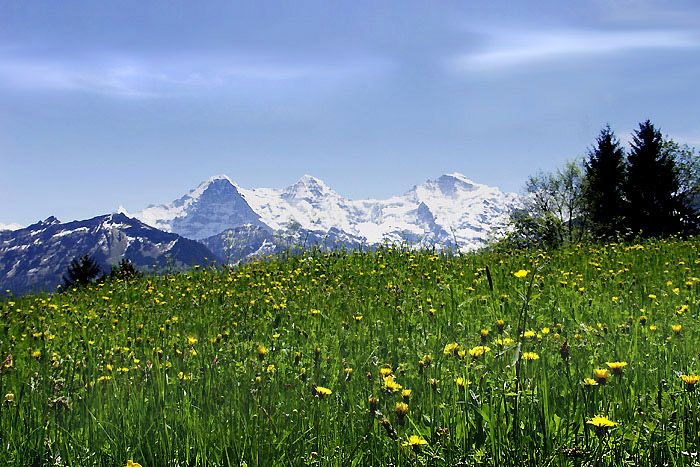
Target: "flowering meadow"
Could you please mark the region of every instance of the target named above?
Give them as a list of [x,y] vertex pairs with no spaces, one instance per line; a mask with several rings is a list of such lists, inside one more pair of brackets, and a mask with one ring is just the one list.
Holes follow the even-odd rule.
[[556,250],[494,251],[460,254],[389,247],[363,252],[293,252],[229,268],[198,268],[189,273],[110,281],[72,292],[0,298],[0,464],[5,465],[125,466],[358,465],[510,466],[521,465],[700,465],[699,363],[700,241],[690,238],[619,244],[579,245]]

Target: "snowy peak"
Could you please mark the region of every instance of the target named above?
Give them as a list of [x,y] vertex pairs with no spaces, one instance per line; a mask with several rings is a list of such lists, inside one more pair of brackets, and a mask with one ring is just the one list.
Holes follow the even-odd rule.
[[231,228],[249,224],[266,227],[260,220],[260,216],[255,213],[250,207],[236,185],[225,175],[217,175],[203,182],[184,196],[168,204],[156,206],[151,206],[136,214],[135,217],[147,224],[162,230],[175,233],[191,239],[201,239],[209,237]]
[[339,195],[331,189],[321,180],[310,175],[303,175],[297,182],[283,190],[282,196],[290,200],[299,200],[314,201],[326,196],[332,196],[339,197]]
[[192,239],[202,239],[217,235],[225,230],[251,225],[275,231],[284,231],[294,225],[310,231],[339,232],[364,241],[369,245],[384,242],[411,242],[416,246],[457,246],[463,249],[470,249],[483,244],[492,228],[504,221],[509,210],[519,203],[519,197],[511,193],[503,193],[497,188],[476,183],[459,173],[449,173],[415,186],[405,194],[384,200],[351,200],[340,195],[315,176],[305,175],[293,184],[283,189],[265,188],[246,189],[237,185],[224,175],[218,175],[207,180],[181,198],[167,205],[150,207],[135,216],[148,224]]

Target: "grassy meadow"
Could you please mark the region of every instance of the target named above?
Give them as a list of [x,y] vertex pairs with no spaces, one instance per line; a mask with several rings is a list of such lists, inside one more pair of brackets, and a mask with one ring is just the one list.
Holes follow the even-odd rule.
[[649,241],[637,244],[578,245],[551,251],[496,251],[460,255],[387,246],[375,252],[329,253],[315,251],[261,260],[232,268],[198,268],[191,273],[148,277],[133,281],[115,281],[68,293],[0,299],[0,459],[1,465],[127,466],[197,466],[516,465],[699,465],[700,417],[695,383],[698,379],[700,260],[698,238]]

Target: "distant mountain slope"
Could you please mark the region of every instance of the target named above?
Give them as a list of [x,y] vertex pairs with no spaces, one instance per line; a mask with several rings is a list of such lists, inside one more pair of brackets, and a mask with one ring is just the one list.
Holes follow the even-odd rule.
[[0,289],[18,293],[36,289],[54,290],[62,281],[62,277],[73,258],[86,254],[92,254],[104,271],[109,271],[109,265],[118,263],[121,258],[127,258],[139,268],[149,270],[160,270],[170,267],[176,270],[188,268],[196,264],[204,265],[217,259],[204,245],[175,234],[161,231],[123,214],[111,214],[85,220],[62,223],[53,217],[19,230],[0,232]]
[[482,246],[491,230],[505,221],[510,209],[520,204],[520,197],[513,193],[505,193],[497,188],[476,183],[457,173],[447,174],[414,187],[402,195],[383,200],[350,200],[340,195],[317,178],[306,175],[289,187],[282,189],[265,188],[243,189],[225,176],[212,177],[184,197],[167,205],[150,207],[134,215],[148,224],[194,239],[202,239],[217,235],[222,231],[251,225],[279,233],[297,222],[303,230],[329,233],[333,230],[368,245],[385,242],[410,242],[417,246],[458,247],[465,250]]
[[228,263],[233,263],[250,258],[282,253],[289,249],[299,246],[306,248],[317,246],[325,250],[348,249],[355,249],[363,244],[363,239],[351,236],[332,227],[328,232],[303,229],[298,224],[283,231],[272,232],[267,228],[249,225],[228,229],[216,235],[200,241],[216,255]]

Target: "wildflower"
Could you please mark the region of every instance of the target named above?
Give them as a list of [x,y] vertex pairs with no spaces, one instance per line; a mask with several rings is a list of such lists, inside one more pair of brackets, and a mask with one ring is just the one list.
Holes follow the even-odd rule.
[[654,300],[658,297],[654,294],[649,294],[648,297],[649,299]]
[[13,403],[15,398],[14,393],[6,393],[4,397],[4,402],[9,404]]
[[382,367],[380,370],[380,374],[382,378],[385,378],[391,375],[392,374],[392,370],[391,367]]
[[595,379],[591,378],[585,378],[583,381],[584,386],[587,388],[592,388],[599,385],[599,384]]
[[404,422],[404,418],[406,414],[407,414],[409,409],[407,404],[403,402],[397,402],[395,406],[395,412],[398,418],[399,424],[399,425],[403,426]]
[[411,435],[407,441],[402,444],[402,446],[406,447],[410,447],[415,451],[419,450],[421,445],[427,445],[428,443],[425,439],[419,436],[415,435]]
[[489,330],[485,329],[482,329],[480,332],[481,337],[481,341],[484,342],[487,340],[489,334]]
[[474,359],[478,358],[486,353],[490,352],[491,349],[487,346],[478,346],[471,348],[469,351],[470,356]]
[[127,467],[141,467],[143,466],[139,463],[135,462],[132,460],[128,460],[126,466]]
[[522,269],[515,272],[512,274],[517,278],[521,279],[526,277],[530,271]]
[[649,318],[645,315],[641,315],[643,316],[640,316],[639,321],[640,325],[643,326],[645,325],[648,319]]
[[465,386],[469,386],[471,383],[471,381],[469,380],[465,380],[464,378],[460,377],[458,377],[455,381],[460,391],[464,391],[465,390]]
[[435,390],[437,390],[437,385],[439,382],[439,380],[437,379],[431,378],[429,381],[430,384],[432,389]]
[[457,354],[460,348],[460,344],[456,343],[448,343],[450,344],[446,344],[443,350],[444,355],[446,355]]
[[190,346],[194,346],[198,341],[199,340],[195,337],[190,337],[192,336],[188,337],[188,345]]
[[402,391],[402,395],[404,403],[408,404],[410,399],[411,393],[411,389],[403,389]]
[[533,338],[537,335],[536,334],[534,331],[530,330],[523,332],[523,337],[528,338]]
[[686,390],[690,392],[694,391],[696,383],[700,382],[700,376],[696,375],[680,375],[681,379],[683,380],[686,385]]
[[398,439],[398,435],[394,429],[389,421],[389,420],[384,417],[379,422],[380,425],[383,426],[388,435],[391,439],[396,440]]
[[266,371],[268,373],[273,373],[275,370],[275,366],[272,364],[271,364],[267,366]]
[[611,428],[617,425],[617,423],[603,416],[597,415],[591,419],[586,422],[588,424],[594,426],[598,434],[602,434],[606,429]]
[[501,346],[505,346],[513,343],[515,341],[512,339],[507,337],[505,338],[496,338],[494,342],[498,345]]
[[537,360],[540,358],[538,354],[534,352],[525,352],[522,354],[522,358],[527,361],[530,361]]
[[349,381],[351,380],[353,371],[352,368],[346,368],[344,371],[345,377],[345,381]]
[[392,392],[398,392],[401,388],[402,390],[402,386],[396,382],[393,376],[390,375],[385,378],[384,379],[384,388],[389,391]]
[[505,321],[502,319],[500,319],[495,322],[496,326],[499,333],[502,333],[505,325]]
[[32,355],[35,358],[39,358],[41,355],[41,351],[39,350],[37,350],[33,352]]
[[673,332],[677,335],[681,335],[680,334],[682,327],[681,325],[671,325],[671,328]]
[[257,349],[257,356],[260,361],[262,361],[265,357],[267,353],[267,349],[263,345],[259,345]]
[[606,362],[606,364],[610,369],[611,370],[613,375],[621,376],[622,374],[622,370],[626,365],[627,367],[627,362]]
[[600,385],[604,385],[605,384],[610,373],[608,369],[594,369],[594,374],[595,378]]
[[353,318],[356,322],[359,322],[363,317],[363,315],[354,315]]
[[548,335],[550,332],[550,328],[546,327],[544,327],[543,329],[542,327],[541,334],[544,335]]
[[378,403],[378,398],[372,397],[369,399],[370,412],[373,414],[377,411]]
[[657,326],[655,325],[650,325],[649,328],[650,331],[655,331],[657,330]]
[[332,394],[331,390],[327,388],[319,386],[315,386],[315,390],[318,396],[322,399],[324,396]]

